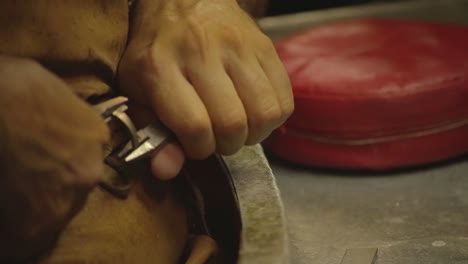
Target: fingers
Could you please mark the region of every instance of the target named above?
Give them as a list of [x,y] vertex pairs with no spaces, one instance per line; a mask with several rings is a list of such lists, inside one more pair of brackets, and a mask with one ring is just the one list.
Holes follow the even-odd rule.
[[281,111],[281,116],[278,120],[278,125],[280,125],[293,113],[294,109],[294,102],[292,90],[290,81],[287,73],[270,40],[266,38],[264,46],[257,53],[257,57],[261,67],[264,72],[269,80],[277,97]]
[[237,45],[224,44],[225,37],[218,40],[199,34],[198,41],[189,41],[170,46],[166,43],[180,38],[165,40],[160,35],[160,40],[144,46],[131,45],[133,52],[141,52],[146,54],[127,53],[120,68],[121,82],[127,94],[141,103],[151,107],[161,121],[176,134],[187,156],[194,159],[202,159],[215,152],[227,155],[235,153],[243,145],[253,145],[265,139],[272,131],[286,120],[293,111],[294,105],[291,88],[287,74],[270,40],[262,34],[254,38],[253,44],[245,45],[243,36],[231,37]]
[[167,59],[166,56],[158,54],[155,60],[160,65],[164,65],[164,70],[158,70],[153,67],[146,67],[141,75],[143,80],[141,82],[146,90],[150,101],[154,111],[162,122],[171,130],[175,133],[188,157],[195,159],[201,159],[205,158],[214,152],[216,144],[214,134],[212,130],[210,118],[204,104],[193,87],[182,74],[175,60]]
[[269,80],[256,60],[254,56],[246,56],[249,58],[243,61],[234,58],[230,60],[227,69],[230,76],[235,85],[240,98],[241,98],[248,117],[248,122],[249,132],[246,144],[251,145],[259,142],[268,136],[277,123],[282,114],[276,94]]
[[239,148],[243,146],[247,138],[248,133],[247,118],[242,101],[239,97],[233,83],[225,71],[223,66],[220,61],[210,61],[200,64],[201,60],[197,60],[188,65],[188,77],[204,104],[209,114],[216,141],[216,151],[221,154],[228,155],[235,153]]

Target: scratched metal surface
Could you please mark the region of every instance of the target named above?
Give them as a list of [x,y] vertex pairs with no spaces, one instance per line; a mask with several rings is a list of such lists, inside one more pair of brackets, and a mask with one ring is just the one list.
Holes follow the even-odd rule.
[[[380,173],[346,173],[299,167],[270,158],[271,166],[276,176],[285,208],[290,241],[291,263],[296,264],[324,263],[339,264],[347,248],[374,247],[378,248],[376,264],[468,264],[468,157],[426,167],[384,174]],[[277,39],[312,25],[317,25],[331,21],[355,17],[374,16],[440,21],[468,24],[468,0],[424,1],[420,1],[362,6],[323,11],[316,11],[295,16],[287,16],[262,19],[260,23],[266,33]]]
[[286,226],[283,206],[275,180],[270,167],[261,147],[257,146],[245,147],[233,156],[224,157],[226,164],[230,171],[237,194],[242,221],[242,226],[241,241],[238,264],[284,264],[288,263],[289,257],[289,251]]

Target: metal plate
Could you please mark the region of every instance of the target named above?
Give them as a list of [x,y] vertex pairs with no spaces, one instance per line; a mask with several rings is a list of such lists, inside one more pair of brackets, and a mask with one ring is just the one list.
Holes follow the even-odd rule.
[[282,201],[272,172],[260,146],[255,146],[251,147],[245,147],[233,156],[223,157],[232,176],[233,183],[236,189],[241,214],[242,224],[241,239],[239,255],[239,264],[278,264],[289,263],[289,257],[287,233]]

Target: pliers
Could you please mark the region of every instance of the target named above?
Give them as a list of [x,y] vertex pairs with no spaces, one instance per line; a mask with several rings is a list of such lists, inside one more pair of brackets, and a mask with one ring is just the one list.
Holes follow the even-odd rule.
[[121,96],[103,102],[94,106],[98,111],[107,123],[111,122],[113,120],[118,120],[127,130],[132,138],[117,152],[117,157],[127,163],[141,159],[149,156],[160,149],[163,144],[172,137],[172,133],[160,123],[156,121],[141,129],[137,130],[132,120],[126,113],[128,108],[127,104],[128,100],[126,97]]

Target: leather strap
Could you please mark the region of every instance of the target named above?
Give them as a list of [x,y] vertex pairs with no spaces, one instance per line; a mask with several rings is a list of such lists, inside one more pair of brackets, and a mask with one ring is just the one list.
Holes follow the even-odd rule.
[[218,254],[211,260],[215,263],[237,263],[239,255],[241,227],[242,229],[241,217],[238,200],[229,170],[228,170],[222,157],[218,155],[214,155],[203,161],[188,161],[186,165],[186,172],[191,181],[198,189],[203,198],[203,215],[207,228],[208,234],[218,243]]

